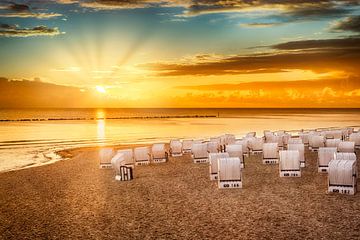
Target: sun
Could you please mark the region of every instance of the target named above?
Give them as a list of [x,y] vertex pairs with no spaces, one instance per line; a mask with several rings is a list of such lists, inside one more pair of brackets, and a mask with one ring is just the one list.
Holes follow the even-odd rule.
[[101,93],[106,93],[106,89],[102,86],[96,86],[96,90]]

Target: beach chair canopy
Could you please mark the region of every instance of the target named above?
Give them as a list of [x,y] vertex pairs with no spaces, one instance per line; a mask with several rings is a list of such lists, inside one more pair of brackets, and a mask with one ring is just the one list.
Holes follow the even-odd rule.
[[225,144],[231,144],[235,143],[236,139],[235,135],[231,134],[225,134]]
[[352,160],[333,160],[329,162],[329,171],[328,175],[329,179],[329,184],[332,185],[349,186],[353,186],[354,184],[354,178],[356,175],[356,161]]
[[287,149],[290,150],[295,150],[299,151],[300,162],[304,162],[305,160],[305,149],[304,144],[300,143],[301,144],[288,144],[288,145]]
[[328,166],[329,162],[335,158],[335,153],[337,152],[337,148],[335,147],[320,147],[318,153],[318,158],[319,166]]
[[192,149],[193,157],[196,158],[207,158],[208,156],[207,147],[207,143],[195,143],[197,144],[193,144]]
[[218,159],[221,158],[225,158],[229,157],[229,154],[225,152],[226,153],[209,153],[209,159],[211,171],[211,173],[216,173],[217,175],[218,171]]
[[256,136],[256,132],[251,132],[247,133],[245,137],[255,137]]
[[218,168],[219,180],[222,181],[237,181],[241,180],[241,162],[239,158],[237,157],[229,157],[227,158],[219,158],[218,161]]
[[338,147],[338,151],[341,152],[355,152],[355,142],[351,142],[347,141],[345,142],[343,141],[339,143]]
[[280,170],[300,170],[300,156],[299,151],[295,150],[284,150],[279,152],[280,159],[280,163],[279,164]]
[[160,159],[166,158],[166,154],[165,145],[164,143],[157,143],[152,145],[152,150],[151,148],[153,158]]
[[126,165],[131,164],[135,163],[134,162],[133,150],[131,149],[120,149],[122,150],[118,150],[117,153],[121,153],[124,154],[125,162]]
[[324,147],[325,140],[324,136],[315,135],[311,135],[313,136],[310,136],[309,140],[309,144],[311,147],[315,147],[319,148],[320,147]]
[[99,150],[99,154],[100,164],[105,164],[103,163],[110,164],[111,162],[111,160],[116,153],[113,148],[103,148]]
[[116,153],[114,157],[111,160],[111,164],[113,169],[115,170],[117,176],[118,175],[120,174],[120,166],[122,166],[126,165],[125,160],[125,154],[123,153],[118,153],[120,152]]
[[150,156],[149,155],[150,150],[149,147],[136,147],[134,150],[134,155],[135,161],[148,161]]
[[263,158],[266,159],[275,159],[279,158],[278,149],[278,143],[264,143],[263,146]]

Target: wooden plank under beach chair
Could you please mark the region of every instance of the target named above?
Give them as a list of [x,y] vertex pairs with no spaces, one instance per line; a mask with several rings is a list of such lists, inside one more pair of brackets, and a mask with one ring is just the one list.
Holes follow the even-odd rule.
[[170,141],[170,153],[172,157],[178,157],[183,155],[183,150],[182,143],[181,141],[177,139],[174,139]]
[[287,149],[290,150],[295,150],[299,151],[300,163],[300,167],[305,167],[305,148],[304,144],[300,143],[301,144],[288,144]]
[[295,150],[284,150],[279,152],[280,159],[279,164],[280,177],[301,177],[300,158],[300,156],[299,151]]
[[193,144],[192,149],[192,155],[194,163],[205,163],[209,162],[208,158],[207,143],[195,143],[197,144]]
[[150,164],[150,151],[149,147],[137,147],[134,149],[134,153],[135,165],[137,166],[146,165]]
[[355,152],[355,142],[343,141],[339,143],[338,148],[338,152],[348,152],[352,153]]
[[100,170],[101,169],[107,169],[112,168],[111,161],[111,160],[116,153],[114,149],[112,148],[103,148],[99,150]]
[[338,193],[352,195],[356,194],[357,188],[357,168],[355,160],[331,160],[329,163],[328,186],[328,193]]
[[218,161],[218,186],[220,189],[241,188],[242,188],[242,173],[241,162],[239,158],[237,157],[229,157],[227,158],[219,158]]
[[166,152],[165,145],[164,143],[155,143],[157,144],[153,144],[152,147],[151,151],[152,161],[154,163],[164,163],[166,162],[168,157],[168,153]]
[[245,167],[245,163],[242,149],[242,145],[238,144],[230,144],[226,146],[226,151],[229,155],[229,157],[238,157],[240,159],[241,163],[241,167],[243,168]]
[[318,172],[322,172],[327,173],[328,171],[328,166],[329,162],[335,158],[335,153],[337,152],[337,148],[335,147],[320,147],[318,151]]
[[129,166],[126,166],[126,160],[125,153],[120,153],[118,152],[112,159],[111,161],[112,167],[115,171],[115,180],[122,181],[128,181],[133,179],[133,168]]
[[263,164],[278,164],[279,160],[279,154],[278,143],[264,143],[263,146]]
[[220,153],[209,153],[209,159],[210,167],[209,165],[210,176],[210,180],[218,180],[218,159],[220,158],[224,158],[229,157],[229,154],[225,152],[226,153],[222,153],[218,152]]

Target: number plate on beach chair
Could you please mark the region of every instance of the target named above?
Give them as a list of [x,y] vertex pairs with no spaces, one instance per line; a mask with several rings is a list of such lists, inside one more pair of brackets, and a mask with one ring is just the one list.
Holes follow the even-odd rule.
[[280,161],[276,158],[270,158],[272,159],[268,158],[264,159],[266,158],[263,159],[263,164],[269,164],[267,165],[278,164],[279,162]]
[[352,187],[353,186],[329,186],[328,191],[330,193],[338,193],[348,195],[354,195],[356,192],[356,186]]
[[280,173],[280,177],[301,177],[301,171],[299,170],[281,170]]
[[242,188],[242,181],[240,180],[233,181],[229,181],[223,180],[225,181],[219,181],[218,183],[218,187],[221,189],[227,189],[238,188]]

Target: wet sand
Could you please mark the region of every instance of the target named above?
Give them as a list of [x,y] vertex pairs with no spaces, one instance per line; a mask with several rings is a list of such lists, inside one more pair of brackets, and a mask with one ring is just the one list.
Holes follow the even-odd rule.
[[164,164],[136,167],[134,173],[135,180],[127,182],[114,181],[114,170],[99,170],[98,148],[87,148],[68,151],[61,153],[73,158],[48,165],[0,174],[0,239],[181,239],[360,239],[360,192],[354,196],[327,194],[327,175],[317,173],[316,163],[317,153],[306,152],[307,166],[303,169],[301,178],[279,178],[278,165],[268,166],[261,164],[261,155],[246,158],[246,167],[243,172],[244,180],[243,189],[219,190],[216,183],[209,180],[208,164],[194,164],[189,156],[171,158]]

